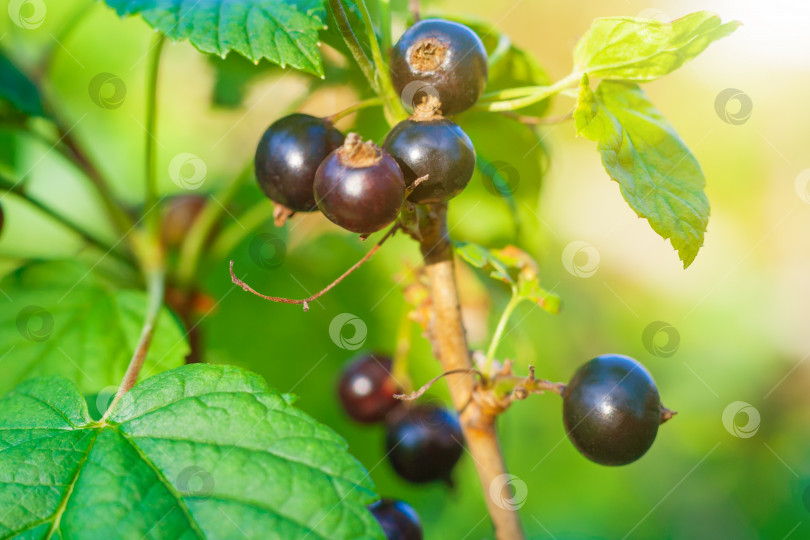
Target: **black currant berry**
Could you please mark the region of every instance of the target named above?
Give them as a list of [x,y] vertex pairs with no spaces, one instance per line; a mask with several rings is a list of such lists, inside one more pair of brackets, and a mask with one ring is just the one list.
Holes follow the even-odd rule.
[[451,115],[464,111],[476,103],[486,87],[488,70],[486,50],[480,38],[469,28],[461,24],[441,19],[427,19],[417,23],[405,31],[390,53],[390,69],[394,86],[406,102],[414,104],[425,94],[433,95],[441,101],[444,114]]
[[584,456],[593,461],[605,465],[623,465],[633,462],[646,453],[655,439],[659,425],[671,417],[673,413],[662,406],[656,385],[647,370],[635,360],[627,356],[611,354],[597,357],[580,367],[563,392],[563,417],[566,431],[571,441]]
[[404,202],[405,185],[402,173],[395,160],[386,152],[370,141],[364,142],[357,134],[351,133],[346,139],[345,143],[324,159],[315,174],[314,193],[318,207],[329,220],[350,231],[365,234],[378,231],[395,220]]
[[392,358],[383,355],[367,354],[360,357],[350,363],[343,372],[338,387],[338,395],[345,410],[352,419],[364,423],[370,423],[382,421],[389,412],[401,404],[400,400],[393,398],[394,394],[402,393],[402,389],[391,376]]
[[439,480],[449,482],[452,469],[463,453],[463,436],[457,418],[444,408],[428,405],[418,405],[407,410],[388,427],[386,437],[387,456],[394,470],[405,480],[415,483],[424,483]]
[[391,499],[382,499],[368,506],[369,509],[381,526],[387,540],[422,540],[423,536],[422,527],[418,515],[412,507],[406,503],[402,501]]
[[180,245],[184,239],[189,229],[194,222],[206,203],[206,199],[203,195],[187,194],[172,197],[168,203],[162,221],[161,235],[164,246],[176,247]]
[[306,212],[315,210],[317,206],[313,194],[313,183],[316,170],[325,157],[343,143],[344,136],[328,122],[324,119],[302,114],[292,114],[276,121],[267,129],[259,142],[255,156],[255,171],[259,185],[264,193],[272,200],[294,211]]
[[441,116],[421,117],[417,115],[398,124],[388,133],[382,147],[395,158],[403,173],[406,185],[410,187],[417,178],[428,177],[419,184],[408,197],[409,201],[420,204],[446,201],[460,193],[470,181],[475,168],[475,150],[469,137],[457,124]]

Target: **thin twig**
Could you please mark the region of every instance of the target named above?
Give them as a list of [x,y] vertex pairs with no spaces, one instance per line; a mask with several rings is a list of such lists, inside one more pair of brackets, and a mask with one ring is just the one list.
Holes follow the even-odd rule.
[[419,389],[417,391],[406,394],[394,394],[393,397],[400,400],[409,401],[417,399],[423,395],[434,383],[448,375],[459,374],[470,374],[477,375],[483,379],[483,374],[475,368],[460,368],[445,372],[435,377],[429,381]]
[[306,312],[309,308],[309,303],[319,298],[328,292],[337,285],[344,279],[372,257],[385,241],[395,233],[399,226],[396,223],[362,258],[345,272],[326,287],[313,295],[305,299],[293,299],[281,297],[268,296],[258,292],[236,276],[233,269],[234,261],[230,260],[230,275],[233,283],[244,290],[271,302],[302,305]]

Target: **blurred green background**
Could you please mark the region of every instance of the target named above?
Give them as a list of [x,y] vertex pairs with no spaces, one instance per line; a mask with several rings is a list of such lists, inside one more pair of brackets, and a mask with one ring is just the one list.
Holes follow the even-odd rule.
[[[644,86],[650,98],[672,123],[705,168],[712,213],[705,245],[693,266],[684,272],[673,249],[633,214],[603,170],[593,142],[575,138],[572,122],[540,128],[540,143],[528,128],[488,115],[466,114],[460,120],[484,158],[513,166],[520,231],[504,201],[487,190],[479,173],[451,206],[452,237],[494,247],[516,242],[539,260],[543,284],[562,296],[564,308],[556,317],[522,304],[511,323],[499,356],[512,358],[521,373],[532,363],[541,377],[566,382],[581,363],[603,352],[621,352],[641,360],[656,378],[664,403],[680,414],[661,429],[655,444],[640,462],[621,468],[604,468],[583,459],[566,439],[557,396],[537,396],[516,404],[498,423],[508,467],[528,489],[519,513],[530,536],[537,538],[810,538],[810,379],[810,279],[810,190],[810,117],[806,108],[810,68],[809,6],[800,1],[736,2],[729,0],[564,2],[560,0],[491,2],[451,0],[432,5],[445,12],[471,14],[512,37],[515,44],[533,53],[555,81],[570,71],[570,49],[594,17],[622,15],[672,19],[704,8],[745,25],[673,75]],[[231,286],[227,271],[228,258],[256,289],[272,294],[303,298],[328,283],[370,248],[317,215],[307,215],[278,230],[268,220],[225,256],[204,263],[206,289],[218,306],[201,324],[207,361],[240,365],[260,373],[279,389],[301,395],[298,406],[341,433],[371,474],[381,494],[406,499],[420,513],[428,539],[493,537],[472,460],[466,455],[456,470],[454,491],[440,485],[413,487],[399,480],[383,458],[383,428],[354,425],[341,411],[334,393],[341,366],[356,353],[339,347],[329,338],[329,324],[338,313],[356,314],[368,327],[363,349],[392,353],[405,304],[400,290],[420,258],[414,242],[396,237],[369,263],[304,313],[299,307],[266,303]],[[22,67],[31,70],[48,47],[57,51],[45,88],[127,205],[138,206],[142,192],[146,53],[153,33],[139,17],[122,20],[98,2],[64,42],[55,42],[60,27],[84,1],[47,2],[47,15],[41,27],[26,31],[0,16],[0,47]],[[268,69],[245,86],[244,102],[234,108],[211,105],[216,76],[212,62],[185,42],[167,46],[162,65],[157,136],[161,190],[166,194],[181,192],[166,172],[172,158],[183,151],[198,155],[208,167],[201,193],[213,191],[245,168],[265,127],[292,107],[314,114],[330,114],[357,100],[348,86],[326,86],[302,102],[311,79],[293,72]],[[38,141],[4,129],[1,152],[22,173],[32,194],[102,235],[108,229],[99,201],[81,175]],[[3,273],[26,259],[74,257],[82,242],[10,195],[3,202],[7,219],[0,246]],[[462,265],[459,271],[470,345],[483,349],[508,296],[498,284]],[[106,110],[91,102],[87,86],[98,73],[112,73],[124,81],[127,91],[121,107]],[[278,235],[286,244],[286,259],[277,269],[262,268],[250,255],[250,242],[263,233]],[[716,109],[716,97],[729,87],[750,96],[753,112],[743,123],[729,124]],[[415,324],[409,369],[417,387],[440,371]],[[386,131],[376,114],[364,114],[337,124],[379,141]],[[261,196],[252,183],[230,209],[225,228]],[[573,242],[585,242],[592,247],[567,260],[563,250]],[[672,329],[643,340],[646,327],[662,320]],[[549,114],[568,113],[574,100],[559,96]],[[586,278],[567,271],[595,263],[597,272]],[[432,399],[448,400],[444,381],[431,390]],[[736,401],[753,407],[734,416]],[[724,112],[734,115],[740,103],[730,102]]]

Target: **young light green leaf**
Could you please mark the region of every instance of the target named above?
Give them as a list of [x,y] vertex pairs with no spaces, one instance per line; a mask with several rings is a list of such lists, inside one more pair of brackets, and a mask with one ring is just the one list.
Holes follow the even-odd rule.
[[710,213],[709,202],[704,192],[705,180],[700,165],[666,119],[656,110],[636,84],[602,81],[594,92],[590,91],[586,75],[582,82],[574,117],[577,133],[597,142],[604,167],[612,179],[618,182],[623,196],[633,210],[641,217],[646,218],[655,232],[665,239],[670,239],[686,269],[692,263],[702,245]]
[[528,253],[514,246],[509,245],[501,249],[488,249],[475,244],[463,242],[454,242],[454,248],[459,256],[473,266],[489,271],[491,277],[510,285],[515,296],[535,303],[549,313],[556,314],[560,311],[561,305],[560,299],[557,295],[546,290],[541,286],[537,264]]
[[337,434],[290,405],[290,397],[273,390],[257,375],[233,367],[193,364],[159,374],[136,386],[119,401],[106,422],[92,422],[78,389],[62,377],[43,377],[24,382],[0,402],[0,538],[174,538],[193,539],[261,538],[269,540],[310,537],[314,539],[383,539],[382,530],[365,506],[376,498],[367,471],[346,452],[346,443]]
[[[27,266],[10,275],[0,283],[0,287],[9,298],[0,314],[0,348],[6,355],[0,363],[0,396],[24,380],[41,375],[63,375],[74,381],[84,393],[93,393],[119,383],[123,376],[139,337],[148,301],[144,292],[132,290],[122,290],[113,286],[82,264],[65,261],[57,261]],[[167,309],[160,314],[150,349],[145,362],[144,375],[182,365],[189,349],[180,326]]]
[[236,2],[227,0],[210,0],[191,2],[180,0],[106,0],[121,16],[140,14],[149,25],[157,29],[173,40],[187,39],[200,51],[224,56],[232,50],[255,62],[264,58],[283,67],[289,65],[300,70],[322,76],[323,70],[318,44],[318,32],[324,28],[325,14],[321,0],[248,0]]
[[0,100],[8,101],[14,108],[23,113],[30,116],[44,116],[44,113],[38,89],[6,56],[0,53]]
[[711,43],[732,33],[741,24],[737,21],[722,24],[719,16],[710,12],[700,11],[685,16],[670,23],[653,20],[625,17],[613,17],[596,19],[574,48],[575,71],[612,80],[649,81],[670,73],[698,55]]

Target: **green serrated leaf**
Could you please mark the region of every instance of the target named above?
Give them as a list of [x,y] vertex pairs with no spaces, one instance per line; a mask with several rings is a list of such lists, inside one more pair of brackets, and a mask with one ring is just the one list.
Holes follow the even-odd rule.
[[488,249],[476,244],[455,241],[454,246],[456,252],[463,260],[476,267],[490,272],[490,276],[497,280],[507,283],[511,286],[514,295],[520,300],[528,300],[535,303],[548,312],[554,314],[559,313],[561,306],[560,298],[555,294],[546,290],[541,286],[537,264],[528,253],[514,246],[509,245],[501,249]]
[[228,0],[201,0],[194,2],[179,0],[106,0],[121,16],[140,14],[149,25],[159,30],[171,39],[188,39],[199,51],[225,56],[232,50],[255,62],[264,58],[283,67],[287,65],[323,77],[323,70],[318,43],[318,32],[324,28],[325,14],[320,0],[246,0],[237,2]]
[[382,529],[365,506],[376,498],[372,483],[363,467],[346,452],[346,443],[336,433],[289,405],[287,397],[270,388],[259,376],[234,367],[194,364],[159,374],[136,386],[118,402],[104,423],[92,422],[78,389],[63,377],[43,377],[24,382],[0,402],[0,538],[114,538],[119,539],[166,538],[201,539],[260,538],[271,540],[310,537],[316,539],[383,539]]
[[741,24],[737,21],[722,24],[720,16],[706,11],[700,11],[685,16],[670,23],[653,20],[627,17],[613,17],[596,19],[574,48],[574,64],[577,72],[608,79],[640,82],[653,80],[673,71],[702,52],[709,44],[730,34]]
[[0,53],[0,100],[4,100],[11,104],[12,107],[20,112],[30,116],[44,116],[44,113],[39,92],[36,86],[4,55]]
[[582,82],[574,116],[577,133],[597,142],[604,166],[611,178],[619,183],[623,197],[638,215],[647,219],[654,231],[665,239],[669,239],[686,268],[692,263],[703,243],[710,212],[709,203],[704,191],[705,179],[699,164],[669,122],[656,110],[636,84],[602,81],[594,92],[590,91],[587,75]]
[[[0,396],[24,380],[41,375],[63,375],[75,382],[83,393],[94,393],[120,382],[137,343],[147,308],[146,294],[140,291],[120,289],[108,283],[82,264],[64,261],[55,261],[27,266],[10,275],[0,283],[0,288],[9,299],[0,313],[0,348],[5,356],[0,364]],[[149,353],[145,359],[144,373],[148,374],[182,365],[189,349],[180,326],[168,310],[164,310],[160,315]]]

